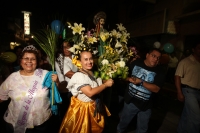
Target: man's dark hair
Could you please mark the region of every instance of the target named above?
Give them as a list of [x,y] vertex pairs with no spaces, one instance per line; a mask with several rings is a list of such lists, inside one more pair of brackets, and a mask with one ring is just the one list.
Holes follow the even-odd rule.
[[153,53],[151,52],[156,51],[162,54],[161,50],[157,48],[150,48],[148,52],[149,53]]

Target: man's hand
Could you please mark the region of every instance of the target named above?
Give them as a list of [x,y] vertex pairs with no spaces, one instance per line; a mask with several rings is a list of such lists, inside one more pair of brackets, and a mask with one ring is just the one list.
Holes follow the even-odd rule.
[[181,93],[177,93],[177,97],[180,102],[184,102],[185,98],[183,94]]

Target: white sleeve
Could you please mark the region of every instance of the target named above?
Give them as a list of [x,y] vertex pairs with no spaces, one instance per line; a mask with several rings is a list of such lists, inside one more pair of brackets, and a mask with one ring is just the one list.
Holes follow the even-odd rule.
[[71,70],[71,69],[67,63],[64,64],[63,72],[64,70],[64,74],[65,74]]
[[99,86],[102,85],[102,79],[101,78],[97,78],[97,82]]
[[83,86],[90,85],[90,81],[89,80],[83,73],[78,72],[74,74],[68,83],[67,89],[68,88],[70,92],[71,90],[71,93],[75,96],[76,96],[80,93],[82,93],[80,90]]

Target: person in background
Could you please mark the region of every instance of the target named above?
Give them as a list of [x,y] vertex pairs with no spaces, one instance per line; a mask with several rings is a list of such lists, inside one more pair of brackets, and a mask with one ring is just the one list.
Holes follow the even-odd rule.
[[39,66],[38,67],[42,69],[49,70],[47,71],[52,71],[52,66],[51,65],[47,60],[47,56],[45,52],[40,48],[36,48],[38,49],[38,55],[40,59]]
[[100,133],[103,131],[104,127],[104,116],[110,115],[109,111],[108,110],[102,102],[103,101],[99,98],[99,94],[108,87],[110,87],[113,85],[113,81],[114,80],[110,79],[106,81],[102,85],[102,81],[101,78],[95,79],[92,72],[93,64],[94,63],[92,53],[88,51],[82,51],[79,56],[79,59],[81,63],[82,67],[79,71],[74,74],[68,84],[67,88],[71,91],[73,95],[71,99],[71,103],[67,112],[64,118],[60,127],[59,133],[81,133],[79,132],[86,133]]
[[184,105],[181,117],[178,125],[177,132],[180,133],[199,133],[200,131],[200,104],[199,106],[200,100],[200,84],[199,80],[200,76],[200,42],[198,37],[198,40],[194,42],[192,49],[193,53],[189,56],[181,60],[178,65],[175,74],[175,85],[177,89],[177,96],[179,101],[184,102]]
[[63,101],[61,105],[60,106],[60,114],[61,120],[64,116],[64,115],[66,112],[70,103],[70,100],[72,95],[66,87],[67,87],[67,84],[71,78],[78,69],[72,62],[72,59],[74,56],[68,49],[72,47],[73,45],[72,43],[68,41],[64,41],[62,44],[61,49],[62,53],[59,54],[57,59],[56,60],[55,65],[56,71],[58,75],[60,83],[59,87],[59,91],[61,95]]
[[169,61],[167,71],[166,80],[170,83],[174,84],[174,76],[178,62],[179,62],[176,56],[175,55],[174,51],[173,53],[171,53],[169,57]]
[[137,116],[137,124],[136,133],[146,133],[148,130],[148,125],[151,114],[151,110],[153,98],[153,94],[159,92],[164,82],[164,76],[162,73],[161,69],[158,65],[160,57],[161,57],[161,53],[159,49],[154,48],[149,50],[149,51],[146,55],[146,59],[144,60],[137,59],[130,64],[129,72],[130,76],[126,79],[129,82],[127,92],[126,90],[125,95],[124,97],[125,101],[121,116],[120,117],[120,121],[117,127],[117,132],[120,133],[124,133],[126,130],[129,124],[134,117]]
[[[14,72],[1,84],[0,89],[0,102],[6,101],[10,98],[11,100],[9,104],[8,108],[4,115],[4,119],[6,123],[6,127],[7,133],[44,133],[48,132],[50,121],[52,114],[57,112],[55,106],[51,106],[51,98],[49,98],[49,88],[51,88],[52,82],[55,82],[54,89],[54,94],[57,99],[55,99],[56,104],[62,101],[59,96],[59,93],[55,90],[57,90],[57,85],[59,85],[59,81],[57,75],[47,71],[48,70],[37,69],[39,62],[38,52],[36,48],[32,45],[31,45],[24,48],[19,58],[20,60],[20,71]],[[56,110],[50,110],[54,108]]]
[[14,53],[16,54],[17,58],[17,59],[13,64],[13,71],[15,72],[19,70],[20,70],[20,55],[24,47],[22,46],[18,46],[14,47]]

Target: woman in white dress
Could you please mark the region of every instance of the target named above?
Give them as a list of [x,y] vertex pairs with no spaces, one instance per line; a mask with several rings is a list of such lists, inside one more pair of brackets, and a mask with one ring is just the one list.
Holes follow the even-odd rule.
[[[20,57],[20,71],[14,72],[1,84],[0,89],[0,103],[9,99],[11,99],[10,103],[9,103],[7,111],[5,113],[4,117],[7,133],[47,133],[50,124],[52,113],[57,115],[57,108],[51,105],[50,91],[52,82],[53,80],[59,86],[59,82],[57,74],[53,74],[49,71],[41,69],[37,69],[39,62],[38,52],[36,48],[32,45],[28,45],[28,46],[24,48]],[[58,102],[59,104],[62,100],[58,97],[57,98],[59,99],[54,101],[54,103]],[[54,98],[60,94],[58,93],[54,93]],[[54,88],[54,92],[57,88],[55,84]]]
[[96,79],[94,77],[92,71],[93,64],[93,60],[92,53],[87,51],[82,51],[79,56],[80,61],[82,66],[82,69],[74,74],[68,84],[67,88],[71,91],[73,95],[71,99],[71,103],[67,112],[62,122],[59,133],[100,133],[103,131],[104,125],[104,117],[105,115],[109,116],[111,114],[110,113],[107,108],[101,101],[99,97],[99,95],[102,91],[108,87],[111,87],[114,83],[112,79],[107,80],[106,82],[102,84],[102,80],[100,78]]

